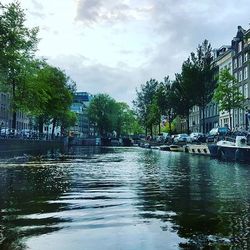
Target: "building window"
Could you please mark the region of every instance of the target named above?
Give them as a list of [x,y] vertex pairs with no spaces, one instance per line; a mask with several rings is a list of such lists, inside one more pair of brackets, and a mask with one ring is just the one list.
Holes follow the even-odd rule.
[[235,58],[234,61],[234,69],[238,68],[237,67],[237,58]]
[[242,70],[240,70],[239,73],[239,79],[238,79],[240,83],[242,80]]
[[234,73],[234,78],[235,76],[236,81],[238,81],[237,73],[238,72]]
[[247,98],[248,98],[248,84],[245,84],[244,87],[244,97]]
[[243,91],[242,86],[239,86],[239,91],[242,95],[243,93]]
[[241,52],[242,50],[242,42],[241,40],[238,44],[238,52]]
[[244,61],[245,63],[248,59],[248,53],[244,53],[243,63]]
[[238,66],[241,67],[242,65],[242,56],[240,55],[238,59]]
[[239,123],[241,127],[243,123],[243,111],[241,108],[239,111]]
[[243,78],[245,81],[248,77],[248,67],[245,67],[243,71]]

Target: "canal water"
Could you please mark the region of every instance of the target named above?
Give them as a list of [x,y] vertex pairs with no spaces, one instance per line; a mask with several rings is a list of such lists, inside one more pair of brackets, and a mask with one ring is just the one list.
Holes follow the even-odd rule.
[[250,249],[250,210],[250,166],[241,164],[220,162],[205,156],[195,156],[184,153],[164,152],[155,150],[135,148],[85,148],[77,147],[70,150],[65,157],[58,157],[51,154],[44,157],[19,157],[12,159],[3,159],[0,164],[0,249],[63,250],[128,250],[221,249]]

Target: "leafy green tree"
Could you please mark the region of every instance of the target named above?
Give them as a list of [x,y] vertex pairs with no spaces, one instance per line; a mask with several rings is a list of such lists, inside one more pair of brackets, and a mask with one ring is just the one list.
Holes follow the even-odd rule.
[[61,130],[62,135],[66,135],[69,133],[67,133],[69,128],[75,125],[77,121],[77,117],[76,113],[69,110],[67,112],[66,111],[60,121],[61,129]]
[[[156,94],[157,104],[159,108],[160,112],[160,115],[164,115],[166,116],[168,121],[169,130],[170,134],[172,129],[171,127],[174,116],[173,109],[174,103],[172,103],[171,92],[171,86],[172,84],[168,76],[164,78],[164,82],[160,82],[159,85],[159,87]],[[160,129],[161,125],[159,122],[159,135],[160,133]]]
[[136,119],[135,115],[127,103],[121,102],[117,102],[117,108],[118,106],[116,121],[116,126],[115,131],[116,131],[118,136],[123,135],[127,135],[134,134],[135,123],[137,122]]
[[131,130],[130,134],[136,135],[140,134],[144,134],[144,132],[145,132],[143,128],[140,124],[137,118],[137,117],[134,116],[134,119],[132,123],[131,124]]
[[106,136],[114,131],[116,131],[118,137],[121,136],[133,134],[142,132],[142,129],[139,124],[134,113],[126,103],[122,102],[117,102],[107,94],[98,94],[92,99],[88,108],[88,116],[92,124],[96,126],[101,136]]
[[26,80],[27,75],[30,73],[30,61],[32,61],[37,47],[38,40],[37,38],[38,28],[28,29],[30,28],[25,27],[25,15],[24,11],[20,6],[20,2],[14,2],[7,5],[0,4],[0,63],[2,88],[12,94],[12,107],[13,113],[12,124],[12,128],[16,128],[16,110],[26,108],[22,98],[22,91],[27,89]]
[[114,99],[108,95],[106,94],[98,94],[92,99],[88,108],[88,116],[91,123],[95,126],[96,126],[101,136],[105,136],[113,131],[115,127],[117,111],[117,105]]
[[[147,122],[148,127],[152,128],[157,125],[159,125],[159,135],[160,133],[161,114],[161,111],[157,102],[157,97],[154,97],[152,102],[149,107],[149,111],[148,115]],[[151,130],[151,135],[153,134]]]
[[166,132],[171,134],[173,130],[174,131],[175,130],[175,126],[173,120],[171,122],[167,121],[166,122],[164,125],[163,129],[162,127],[162,132]]
[[19,108],[27,114],[35,117],[40,115],[46,112],[45,109],[47,102],[51,98],[48,92],[50,85],[49,81],[45,79],[45,67],[47,67],[46,62],[38,60],[33,60],[29,62],[27,74],[25,78],[25,86],[19,86],[19,90],[16,96],[16,102],[22,103],[22,106]]
[[192,67],[189,69],[191,69],[189,77],[191,81],[195,82],[195,87],[194,91],[196,98],[195,104],[199,106],[202,113],[202,119],[203,123],[202,126],[205,133],[205,110],[206,106],[212,99],[215,86],[216,82],[214,79],[214,71],[215,69],[212,64],[212,49],[211,45],[208,40],[204,40],[202,44],[198,46],[196,54],[192,52],[189,62]]
[[[30,92],[30,99],[37,97],[37,98],[34,104],[34,107],[31,112],[38,117],[39,129],[41,134],[43,130],[43,124],[52,122],[52,137],[54,133],[55,126],[63,124],[68,119],[67,115],[70,115],[69,111],[73,100],[73,95],[75,91],[75,84],[63,71],[58,68],[50,66],[44,62],[41,68],[37,70],[36,75],[31,79],[35,87],[36,85],[36,90]],[[40,103],[40,106],[36,105]]]
[[143,86],[142,84],[140,90],[137,89],[136,92],[137,96],[133,103],[135,110],[135,112],[141,124],[144,126],[146,130],[146,135],[147,133],[147,129],[149,128],[151,132],[151,136],[152,134],[152,123],[148,121],[150,119],[149,115],[150,107],[157,92],[159,85],[158,81],[154,79],[150,79],[150,81],[147,81]]
[[229,114],[229,127],[231,128],[232,124],[232,120],[231,115],[232,109],[241,108],[243,108],[244,101],[244,97],[243,94],[239,91],[239,87],[237,85],[237,81],[233,75],[231,75],[228,69],[225,69],[220,72],[218,84],[215,90],[213,98],[219,105],[219,110],[222,111],[227,111]]
[[182,69],[182,74],[176,74],[176,78],[173,82],[171,89],[171,96],[170,96],[173,107],[174,112],[178,115],[185,118],[186,119],[187,129],[187,133],[189,133],[189,113],[191,108],[194,104],[194,99],[193,97],[194,95],[192,91],[194,83],[192,81],[186,80],[185,75],[185,65],[183,65]]

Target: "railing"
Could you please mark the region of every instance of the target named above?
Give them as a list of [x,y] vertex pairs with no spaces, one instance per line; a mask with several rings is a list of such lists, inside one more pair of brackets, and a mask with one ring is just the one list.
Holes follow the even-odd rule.
[[15,134],[17,135],[5,133],[1,133],[0,135],[0,139],[10,139],[27,140],[35,140],[52,141],[59,141],[63,140],[64,136],[53,136],[49,134],[41,134],[25,135]]

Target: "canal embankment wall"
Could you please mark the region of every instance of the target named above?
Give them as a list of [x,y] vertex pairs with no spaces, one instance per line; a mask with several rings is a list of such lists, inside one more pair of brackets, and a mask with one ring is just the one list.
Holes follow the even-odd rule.
[[6,153],[17,152],[24,152],[22,153],[33,151],[41,152],[49,149],[53,149],[62,148],[66,146],[67,146],[67,138],[62,138],[54,140],[27,140],[15,138],[1,138],[0,141],[0,154],[2,155]]

